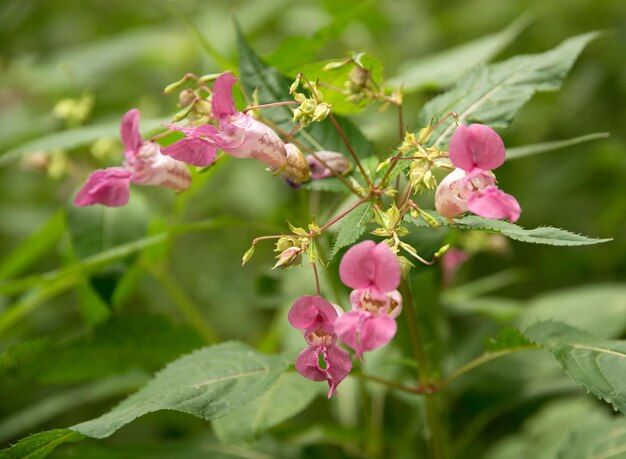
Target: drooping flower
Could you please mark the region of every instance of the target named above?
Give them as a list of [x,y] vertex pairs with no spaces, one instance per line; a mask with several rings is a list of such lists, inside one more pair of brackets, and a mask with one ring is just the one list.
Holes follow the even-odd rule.
[[125,148],[124,153],[125,159],[122,167],[115,167],[97,170],[92,173],[73,201],[79,207],[90,205],[99,204],[112,207],[122,206],[128,203],[130,183],[168,187],[177,191],[183,190],[189,187],[191,183],[191,177],[185,164],[174,159],[161,154],[159,145],[153,142],[143,140],[139,132],[139,113],[138,109],[132,109],[124,115],[121,125],[121,138]]
[[308,347],[299,354],[295,363],[296,370],[305,377],[314,381],[327,381],[329,386],[328,398],[336,392],[336,388],[351,370],[352,364],[349,354],[338,346],[338,339],[333,326],[339,315],[334,306],[320,296],[301,296],[292,306],[288,315],[288,320],[293,327],[303,332]]
[[400,266],[395,255],[386,243],[376,243],[368,240],[355,245],[347,251],[340,263],[339,272],[342,282],[354,289],[350,296],[352,310],[339,317],[335,323],[335,330],[340,339],[356,351],[358,357],[361,357],[363,352],[374,350],[387,344],[395,335],[397,328],[395,318],[401,313],[402,299],[397,289],[400,283],[401,275]]
[[494,176],[490,171],[502,165],[505,159],[505,147],[501,138],[493,129],[481,124],[473,124],[469,126],[460,125],[455,131],[450,141],[449,154],[451,162],[458,168],[441,181],[435,195],[435,205],[438,213],[446,217],[452,218],[468,211],[487,218],[506,219],[512,222],[516,221],[521,213],[521,209],[516,199],[498,188]]
[[187,130],[181,129],[188,137],[164,149],[165,154],[187,163],[202,166],[210,165],[214,159],[217,149],[221,149],[229,155],[239,158],[252,158],[267,164],[277,170],[285,166],[287,159],[287,153],[283,142],[277,134],[266,125],[247,114],[237,111],[232,93],[232,89],[237,79],[229,72],[225,72],[218,77],[214,84],[211,102],[213,117],[219,122],[219,127],[207,125]]

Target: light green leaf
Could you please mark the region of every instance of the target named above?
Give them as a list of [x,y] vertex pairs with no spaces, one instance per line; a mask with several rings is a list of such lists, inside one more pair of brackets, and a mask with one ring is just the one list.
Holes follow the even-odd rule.
[[523,16],[499,32],[485,36],[467,43],[429,55],[407,61],[401,65],[396,76],[387,82],[391,87],[402,87],[405,93],[410,93],[424,88],[433,89],[439,89],[451,85],[473,67],[489,61],[511,43],[527,26],[530,21],[527,16]]
[[53,451],[58,445],[69,442],[75,442],[85,438],[81,434],[68,429],[56,429],[31,435],[21,440],[16,444],[10,448],[0,451],[0,459],[40,459],[45,457]]
[[[456,112],[462,122],[477,122],[498,128],[508,127],[515,114],[536,92],[554,91],[559,89],[563,80],[586,45],[599,35],[595,31],[568,39],[554,49],[540,54],[517,56],[502,62],[478,68],[470,72],[449,91],[433,99],[424,106],[419,115],[419,124],[425,126],[433,119],[440,119],[452,111]],[[451,117],[442,123],[432,136],[431,140],[433,145],[445,147],[456,125]]]
[[[448,220],[431,211],[431,215],[444,227],[455,228],[463,230],[477,230],[490,232],[503,235],[517,241],[530,243],[560,246],[579,246],[597,244],[611,241],[613,239],[604,239],[592,238],[580,235],[561,229],[550,227],[540,227],[533,229],[525,229],[517,225],[504,221],[484,218],[472,215],[454,219],[455,225],[451,224]],[[407,215],[404,220],[424,229],[431,227],[422,219],[415,219]]]
[[[120,120],[112,122],[105,122],[100,124],[69,129],[44,135],[44,136],[26,142],[0,155],[0,167],[6,166],[12,162],[18,160],[23,154],[41,151],[49,152],[55,149],[69,150],[91,144],[97,140],[104,137],[119,138]],[[163,118],[159,119],[141,119],[140,129],[145,133],[150,133],[159,129],[163,124],[172,121],[168,118]],[[123,158],[121,149],[120,152],[120,164]]]
[[488,338],[485,341],[486,348],[490,352],[495,352],[520,348],[528,348],[531,344],[518,329],[511,327],[504,327],[499,331],[497,336]]
[[615,338],[621,336],[626,329],[626,284],[605,284],[577,287],[548,293],[533,299],[527,304],[518,320],[520,327],[525,328],[536,322],[548,320],[555,320],[589,332],[595,336],[606,338]]
[[145,414],[161,410],[173,410],[191,414],[206,420],[211,420],[225,415],[251,401],[270,389],[288,365],[277,357],[263,355],[256,352],[244,344],[232,342],[204,348],[187,355],[171,363],[158,373],[145,387],[122,402],[103,416],[71,427],[75,431],[94,438],[106,438],[128,423]]
[[10,254],[0,261],[0,279],[5,279],[16,275],[36,261],[43,255],[49,251],[62,235],[65,229],[65,215],[63,211],[59,211],[54,214],[41,228],[23,240]]
[[597,338],[561,322],[545,321],[538,323],[523,331],[525,336],[548,351],[554,356],[565,373],[586,389],[601,399],[609,403],[616,409],[626,414],[626,341],[608,341]]
[[344,247],[357,241],[360,236],[366,231],[367,225],[373,217],[372,202],[368,202],[361,205],[344,217],[339,231],[335,239],[331,255],[331,259]]
[[306,379],[297,373],[283,373],[279,378],[276,384],[260,397],[236,410],[222,418],[213,421],[213,426],[216,434],[221,441],[235,444],[253,439],[257,435],[274,426],[294,416],[307,407],[316,395],[320,393],[320,384]]
[[303,184],[301,188],[314,191],[325,191],[329,192],[347,194],[351,194],[351,191],[338,179],[334,177],[329,177],[329,178],[317,180],[312,180]]
[[626,458],[626,420],[621,418],[617,419],[607,420],[602,423],[598,423],[592,427],[580,428],[573,432],[561,447],[558,453],[558,459],[622,459]]
[[562,149],[571,146],[586,142],[610,137],[610,133],[595,133],[564,140],[528,145],[506,149],[506,154],[507,160],[516,159],[541,153]]

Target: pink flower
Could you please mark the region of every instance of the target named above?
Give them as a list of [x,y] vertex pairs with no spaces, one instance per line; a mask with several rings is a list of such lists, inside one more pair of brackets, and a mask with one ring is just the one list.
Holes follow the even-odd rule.
[[335,307],[320,296],[301,296],[292,306],[289,312],[288,319],[291,325],[304,332],[305,339],[308,345],[298,356],[295,363],[296,370],[305,377],[314,381],[327,381],[329,385],[328,397],[330,398],[336,392],[336,388],[339,384],[345,378],[352,368],[352,363],[348,353],[339,347],[333,325],[339,315]]
[[164,149],[164,154],[169,155],[190,164],[205,166],[211,163],[214,159],[217,149],[221,149],[229,155],[239,158],[252,158],[260,161],[276,169],[284,168],[287,158],[287,154],[284,144],[278,135],[269,127],[247,114],[237,111],[232,93],[232,88],[237,79],[229,72],[225,72],[216,79],[211,102],[213,116],[219,123],[219,128],[209,125],[201,126],[194,129],[181,129],[188,137]]
[[401,313],[402,298],[396,289],[400,283],[401,275],[400,266],[395,255],[387,244],[367,240],[355,245],[346,252],[340,264],[339,271],[342,282],[355,290],[350,294],[351,311],[339,317],[335,323],[335,330],[340,339],[356,351],[357,356],[361,357],[363,352],[374,350],[387,344],[395,335],[397,327],[394,319]]
[[512,222],[517,220],[521,212],[521,208],[514,197],[501,191],[496,185],[495,177],[489,171],[502,165],[505,159],[505,147],[503,141],[495,131],[487,126],[480,124],[473,124],[469,126],[460,125],[451,138],[449,150],[450,160],[457,168],[440,183],[437,189],[435,197],[435,205],[438,213],[446,217],[452,218],[469,211],[483,217],[500,219],[505,218]]
[[[310,169],[310,176],[311,180],[318,180],[334,176],[330,169],[325,166],[328,165],[336,172],[343,175],[349,172],[351,168],[351,164],[343,154],[329,151],[317,151],[314,156],[310,154],[305,157],[307,161]],[[318,158],[322,160],[326,165],[323,164]]]
[[121,139],[126,148],[124,152],[125,160],[122,167],[115,167],[93,171],[74,199],[74,203],[79,207],[96,204],[100,204],[112,207],[122,206],[128,203],[130,183],[168,187],[178,191],[188,188],[191,183],[191,177],[187,168],[184,164],[161,154],[159,144],[143,140],[139,132],[139,113],[138,109],[132,109],[124,115],[121,125]]

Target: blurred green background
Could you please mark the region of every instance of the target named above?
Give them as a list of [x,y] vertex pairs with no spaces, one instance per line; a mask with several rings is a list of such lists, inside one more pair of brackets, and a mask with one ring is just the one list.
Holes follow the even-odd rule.
[[[329,24],[335,24],[315,60],[341,58],[350,50],[366,51],[380,58],[390,79],[407,63],[501,30],[522,16],[529,24],[494,60],[548,50],[570,36],[598,29],[607,31],[584,51],[559,92],[535,95],[502,135],[508,147],[570,138],[595,132],[609,132],[611,137],[506,163],[498,172],[499,183],[522,204],[521,227],[550,225],[593,236],[615,238],[613,242],[597,246],[566,248],[511,243],[497,253],[480,253],[461,269],[459,284],[507,271],[497,296],[518,303],[558,288],[623,281],[626,277],[626,139],[623,132],[626,125],[626,8],[622,0],[571,0],[566,2],[539,0],[481,1],[389,0],[373,2],[350,0],[307,1],[285,0],[229,1],[60,1],[4,0],[0,6],[0,154],[8,153],[13,158],[0,163],[0,253],[4,261],[18,244],[45,224],[61,208],[65,208],[91,169],[118,162],[117,125],[124,112],[133,107],[141,108],[143,120],[169,118],[176,110],[176,95],[162,96],[163,88],[187,72],[202,74],[225,70],[206,52],[205,40],[229,61],[237,63],[233,18],[237,18],[254,49],[267,56],[290,39],[310,36]],[[261,164],[230,160],[217,167],[199,191],[182,206],[168,190],[133,187],[133,214],[155,233],[172,217],[186,222],[227,215],[235,220],[213,230],[179,237],[172,243],[170,260],[161,276],[135,264],[128,292],[118,293],[114,306],[129,312],[149,311],[166,314],[184,323],[185,315],[174,305],[177,292],[195,304],[220,339],[241,339],[277,351],[283,324],[274,314],[302,293],[311,293],[311,275],[305,268],[284,272],[271,271],[271,246],[260,246],[253,260],[242,270],[239,259],[255,236],[282,231],[286,219],[303,225],[321,202],[334,205],[334,198],[325,195],[307,200],[264,171]],[[113,286],[130,267],[120,263],[102,272],[87,294],[78,287],[47,298],[3,333],[0,349],[42,334],[63,338],[87,329],[107,315],[92,304],[112,299]],[[30,141],[75,126],[113,125],[112,140],[63,150]],[[82,256],[78,247],[68,248],[68,237],[56,237],[36,260],[4,277],[46,272]],[[384,154],[396,139],[395,116],[367,111],[354,119]],[[411,128],[423,103],[437,93],[437,85],[428,85],[406,97],[405,114]],[[0,408],[5,414],[33,399],[31,394],[20,394]],[[86,413],[72,413],[50,425],[64,425],[84,418]],[[179,423],[171,437],[182,436],[186,422],[200,430],[202,425],[190,420]],[[0,313],[6,312],[17,298],[0,296]],[[86,111],[65,118],[58,114],[77,105]],[[175,285],[164,285],[163,276],[172,279]],[[328,216],[319,210],[319,222]],[[94,290],[102,295],[94,300]]]

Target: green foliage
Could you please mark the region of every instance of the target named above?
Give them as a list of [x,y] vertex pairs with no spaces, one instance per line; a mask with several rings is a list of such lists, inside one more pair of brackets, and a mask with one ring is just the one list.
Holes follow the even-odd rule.
[[5,279],[16,275],[36,261],[49,251],[62,235],[65,230],[65,216],[64,212],[60,211],[54,214],[41,228],[26,238],[5,258],[0,261],[0,279]]
[[613,419],[600,422],[592,427],[579,429],[573,432],[568,439],[567,443],[560,448],[558,456],[559,459],[619,459],[625,457],[626,453],[626,419]]
[[280,358],[259,354],[241,343],[231,342],[201,349],[185,356],[169,364],[154,377],[145,387],[122,402],[110,411],[98,418],[75,425],[71,429],[84,435],[96,438],[106,438],[128,423],[145,414],[161,410],[173,410],[191,414],[206,420],[210,420],[223,416],[253,400],[271,388],[287,366]]
[[[589,33],[570,38],[552,50],[539,54],[514,57],[502,62],[478,68],[469,73],[449,91],[433,99],[424,106],[419,115],[419,124],[425,126],[432,120],[439,120],[452,111],[457,113],[461,121],[477,122],[498,128],[508,127],[516,112],[537,92],[554,91],[559,89],[563,80],[586,45],[599,34]],[[445,147],[456,125],[452,119],[443,123],[434,133],[431,139],[433,145]]]
[[526,337],[553,354],[561,367],[568,375],[588,391],[610,404],[616,409],[626,414],[626,341],[606,341],[595,337],[566,324],[552,321],[538,322],[523,332]]
[[396,75],[386,83],[392,86],[402,88],[404,92],[409,93],[423,89],[439,89],[449,86],[459,80],[463,75],[474,67],[489,61],[515,40],[528,25],[528,17],[524,16],[500,31],[463,44],[458,46],[402,63]]
[[587,142],[595,140],[608,138],[611,135],[608,133],[594,133],[565,140],[549,142],[518,147],[510,148],[507,149],[506,154],[507,160],[522,158],[532,155],[548,152],[565,148]]
[[26,438],[21,440],[15,445],[9,449],[0,451],[0,459],[40,459],[45,457],[53,451],[58,445],[69,442],[76,442],[86,437],[74,431],[67,429],[56,429],[31,435]]
[[538,296],[529,301],[517,321],[521,328],[525,328],[539,321],[554,320],[586,331],[595,336],[606,338],[617,338],[622,335],[626,327],[626,285],[614,284],[600,284],[566,289]]
[[520,348],[527,348],[533,344],[517,329],[512,327],[505,327],[500,330],[496,336],[485,340],[486,349],[490,352],[495,352]]
[[[541,227],[533,229],[525,229],[517,225],[504,221],[484,218],[472,215],[468,215],[454,220],[454,225],[449,221],[433,212],[430,214],[436,219],[440,226],[465,230],[476,230],[499,234],[521,242],[559,246],[579,246],[597,244],[611,241],[613,239],[604,239],[592,238],[580,235],[561,229],[550,227]],[[431,227],[425,221],[419,218],[416,219],[407,215],[404,219],[418,227],[425,228]]]
[[203,342],[188,327],[174,326],[162,317],[130,315],[124,317],[114,318],[95,328],[93,332],[61,342],[55,342],[47,338],[42,338],[18,344],[0,355],[0,374],[5,380],[18,379],[34,380],[46,384],[64,384],[85,381],[138,368],[147,369],[155,369],[186,352],[201,346]]
[[249,441],[266,430],[294,416],[303,410],[310,404],[314,397],[320,393],[320,385],[306,379],[297,373],[283,373],[275,384],[266,392],[258,398],[227,415],[212,422],[214,429],[219,439],[227,443],[238,444],[244,441]]
[[332,250],[331,259],[343,248],[357,241],[360,236],[366,231],[367,225],[374,216],[371,202],[366,203],[361,205],[347,215],[343,220],[341,224],[341,227],[335,239]]

